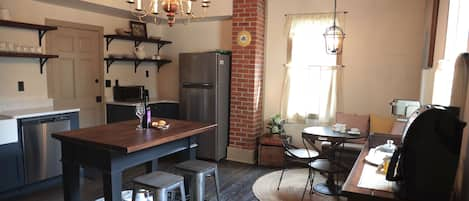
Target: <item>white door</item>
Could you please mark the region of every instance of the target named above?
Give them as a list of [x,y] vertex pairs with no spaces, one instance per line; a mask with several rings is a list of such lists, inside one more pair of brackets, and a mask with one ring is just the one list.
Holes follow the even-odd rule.
[[86,25],[79,25],[72,23],[48,21],[48,25],[53,25],[58,26],[58,30],[48,32],[46,35],[47,39],[47,52],[51,54],[58,54],[60,58],[49,61],[47,65],[48,94],[54,101],[54,107],[59,108],[80,108],[79,119],[81,128],[89,127],[104,124],[104,105],[102,99],[104,97],[103,80],[103,35],[102,28]]

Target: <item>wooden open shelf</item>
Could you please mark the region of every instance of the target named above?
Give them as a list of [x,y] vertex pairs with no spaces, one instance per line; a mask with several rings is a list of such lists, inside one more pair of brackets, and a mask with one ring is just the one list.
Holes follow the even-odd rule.
[[51,30],[55,30],[59,29],[55,26],[51,26],[35,24],[28,23],[15,21],[5,20],[0,20],[0,26],[15,28],[23,29],[36,30],[38,31],[39,45],[40,46],[42,46],[42,39],[46,32]]
[[106,48],[108,51],[110,43],[115,39],[122,40],[134,41],[134,43],[135,47],[139,46],[142,42],[151,43],[157,44],[158,48],[158,51],[165,45],[173,43],[170,41],[168,41],[157,39],[146,38],[129,36],[123,35],[119,35],[113,34],[111,35],[104,35],[104,36],[106,39]]
[[112,64],[116,61],[129,62],[133,62],[134,64],[134,72],[136,73],[138,66],[143,62],[151,62],[156,64],[157,70],[159,73],[159,70],[163,65],[171,62],[171,60],[163,59],[158,60],[148,59],[127,58],[126,58],[105,58],[107,69],[106,67],[106,72],[109,73],[109,69]]
[[26,58],[38,58],[40,62],[40,72],[42,75],[43,71],[43,67],[46,62],[51,58],[58,58],[58,55],[41,54],[35,53],[31,53],[13,52],[6,52],[0,51],[0,57],[7,57]]

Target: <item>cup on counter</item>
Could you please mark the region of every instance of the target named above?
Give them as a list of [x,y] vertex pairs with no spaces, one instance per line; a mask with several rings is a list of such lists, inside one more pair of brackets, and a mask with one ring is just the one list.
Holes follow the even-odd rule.
[[23,47],[21,45],[15,44],[14,45],[14,52],[23,52]]
[[3,41],[0,41],[0,51],[7,51],[7,42]]
[[11,18],[9,10],[5,8],[0,8],[0,19],[3,20],[11,20]]
[[337,132],[346,132],[346,124],[337,123],[333,125],[333,130]]
[[12,52],[16,51],[15,50],[15,44],[12,42],[7,42],[6,50]]

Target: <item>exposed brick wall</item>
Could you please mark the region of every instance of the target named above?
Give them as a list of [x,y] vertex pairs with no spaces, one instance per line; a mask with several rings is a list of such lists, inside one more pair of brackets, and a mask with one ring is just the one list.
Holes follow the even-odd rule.
[[[265,4],[265,0],[233,0],[232,37],[232,66],[231,89],[230,124],[230,136],[229,147],[252,150],[256,150],[256,139],[263,131],[262,111],[263,93],[264,45]],[[251,33],[252,40],[250,46],[242,47],[237,44],[237,36],[240,31],[247,31]]]

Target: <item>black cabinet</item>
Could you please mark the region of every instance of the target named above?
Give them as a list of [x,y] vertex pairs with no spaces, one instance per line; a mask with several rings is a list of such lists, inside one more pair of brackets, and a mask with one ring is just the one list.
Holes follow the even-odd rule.
[[20,143],[9,143],[11,144],[0,145],[0,165],[1,169],[0,174],[0,193],[23,185],[24,183],[23,164],[21,150]]
[[[106,107],[107,123],[113,123],[123,121],[132,120],[136,120],[137,118],[135,114],[135,106],[125,105],[111,104],[107,104]],[[175,119],[179,119],[179,105],[176,103],[157,103],[153,104],[149,104],[152,112],[152,117],[158,117]]]

